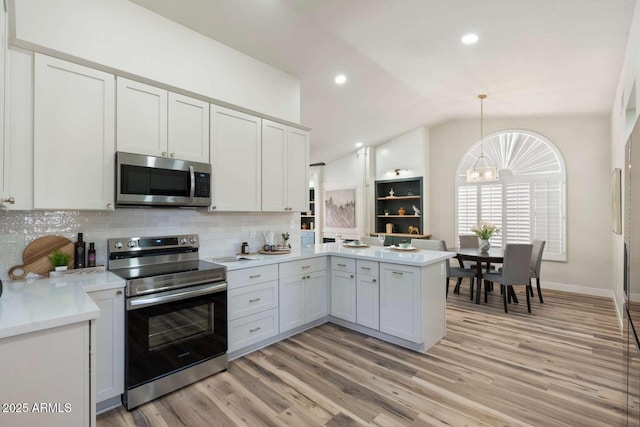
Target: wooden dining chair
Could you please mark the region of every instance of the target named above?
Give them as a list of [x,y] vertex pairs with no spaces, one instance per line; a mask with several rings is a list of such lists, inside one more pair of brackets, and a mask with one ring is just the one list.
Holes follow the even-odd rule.
[[[524,285],[526,288],[527,311],[531,314],[530,296],[531,280],[531,274],[530,267],[533,248],[533,244],[507,244],[504,253],[504,259],[503,266],[501,271],[485,273],[483,276],[484,280],[493,283],[499,283],[501,288],[505,313],[508,313],[508,304],[507,300],[510,289],[517,285]],[[485,286],[485,299],[487,290]]]
[[[473,288],[476,275],[475,270],[467,269],[460,267],[451,267],[449,258],[446,261],[446,295],[448,298],[449,284],[450,278],[456,278],[456,284],[454,288],[454,293],[459,293],[460,286],[463,278],[470,278],[470,285],[472,290]],[[447,251],[446,243],[442,240],[436,240],[412,239],[411,246],[421,249]]]
[[[536,279],[537,292],[538,294],[540,303],[543,303],[543,299],[541,291],[540,280],[540,274],[542,257],[546,241],[540,240],[533,240],[533,247],[530,268],[530,279]],[[533,287],[530,285],[529,290],[532,297],[533,295]]]

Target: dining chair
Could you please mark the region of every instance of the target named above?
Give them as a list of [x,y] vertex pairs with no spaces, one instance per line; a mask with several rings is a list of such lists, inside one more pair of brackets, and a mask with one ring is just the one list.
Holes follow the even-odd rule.
[[[540,278],[540,274],[542,257],[546,241],[542,240],[533,240],[533,247],[530,268],[530,279],[536,278],[537,291],[540,303],[543,303],[543,298],[541,293]],[[533,295],[533,287],[530,285],[529,290],[532,297]]]
[[361,240],[364,243],[371,246],[383,246],[383,244],[379,241],[377,237],[361,237],[360,241]]
[[[478,238],[475,234],[473,235],[459,235],[459,248],[479,248],[479,243]],[[463,264],[464,268],[475,268],[475,263],[471,261],[464,261]]]
[[[501,288],[505,313],[508,313],[507,299],[510,290],[516,285],[524,285],[526,288],[527,310],[531,314],[530,295],[529,289],[531,286],[531,272],[530,267],[533,248],[533,244],[507,244],[504,253],[504,258],[502,270],[497,272],[490,272],[483,275],[484,280],[489,282],[501,284]],[[485,285],[485,299],[487,290]]]
[[[470,278],[470,285],[472,290],[473,288],[476,275],[475,270],[467,269],[460,267],[451,267],[449,258],[446,261],[446,295],[448,298],[449,284],[450,278],[456,278],[456,284],[454,288],[454,293],[459,293],[459,289],[463,278]],[[426,240],[422,239],[411,239],[411,246],[421,249],[432,250],[447,251],[446,243],[442,240],[434,240],[430,239]]]

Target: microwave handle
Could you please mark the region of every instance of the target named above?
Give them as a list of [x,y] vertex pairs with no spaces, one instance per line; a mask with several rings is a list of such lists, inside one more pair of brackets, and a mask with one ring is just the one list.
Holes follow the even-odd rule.
[[194,168],[191,164],[191,166],[189,166],[190,180],[190,198],[193,199],[195,195],[195,175]]

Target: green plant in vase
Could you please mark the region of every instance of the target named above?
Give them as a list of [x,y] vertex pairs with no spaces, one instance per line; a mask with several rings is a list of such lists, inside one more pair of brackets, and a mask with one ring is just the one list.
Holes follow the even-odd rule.
[[289,248],[291,247],[289,243],[288,242],[290,238],[290,234],[287,232],[281,234],[282,239],[284,248]]
[[[71,257],[69,254],[65,253],[59,249],[55,249],[48,258],[55,270],[65,270],[68,265],[70,261]],[[63,266],[65,268],[59,268]]]

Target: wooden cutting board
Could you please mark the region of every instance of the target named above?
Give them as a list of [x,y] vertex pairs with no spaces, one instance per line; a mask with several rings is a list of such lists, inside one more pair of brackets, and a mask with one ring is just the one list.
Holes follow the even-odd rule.
[[[59,249],[63,252],[71,256],[68,266],[71,267],[74,263],[74,243],[68,239],[60,236],[46,236],[35,240],[28,245],[23,252],[23,264],[14,266],[9,271],[9,276],[13,279],[23,279],[30,272],[48,277],[49,272],[54,269],[48,258],[54,250]],[[13,274],[21,269],[22,273]]]

